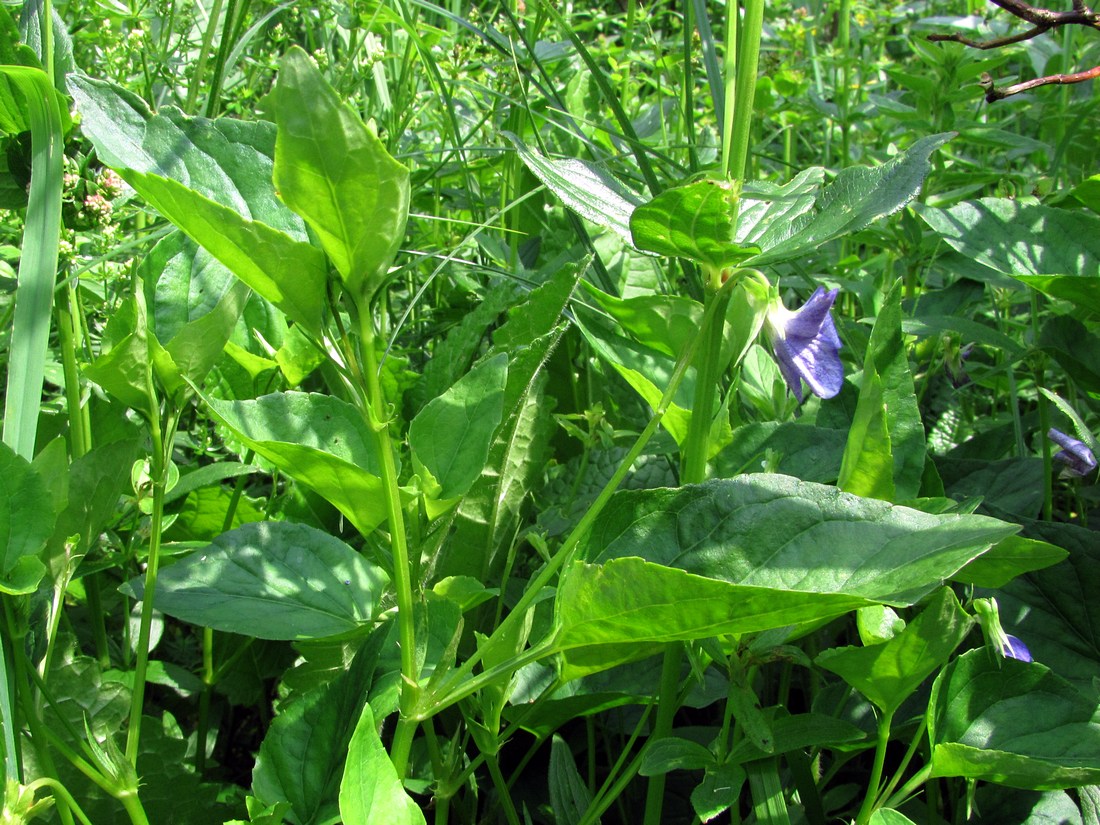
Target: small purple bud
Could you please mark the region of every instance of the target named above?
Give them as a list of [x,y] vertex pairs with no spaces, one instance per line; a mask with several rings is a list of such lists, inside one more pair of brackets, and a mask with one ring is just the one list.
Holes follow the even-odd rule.
[[843,368],[838,351],[842,345],[830,313],[838,293],[837,289],[827,291],[820,286],[798,311],[789,311],[779,302],[769,310],[766,327],[781,372],[789,388],[800,403],[804,399],[802,381],[806,382],[814,394],[822,398],[830,398],[838,394],[843,385]]
[[1052,427],[1046,435],[1062,449],[1054,455],[1055,459],[1064,463],[1069,474],[1078,477],[1086,476],[1097,468],[1097,461],[1091,450],[1083,442],[1068,435]]
[[1002,653],[1006,658],[1010,658],[1029,663],[1034,660],[1027,646],[1018,638],[1006,633],[1006,641],[1002,649]]

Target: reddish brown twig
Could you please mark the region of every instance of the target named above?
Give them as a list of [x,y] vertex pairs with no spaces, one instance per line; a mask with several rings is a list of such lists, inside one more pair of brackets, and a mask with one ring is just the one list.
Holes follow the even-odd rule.
[[[1057,11],[1033,6],[1021,0],[989,0],[1016,17],[1032,24],[1032,28],[1024,32],[982,41],[972,39],[960,34],[930,34],[928,39],[934,42],[957,42],[969,47],[984,50],[994,49],[1028,40],[1055,28],[1068,25],[1078,25],[1100,31],[1100,13],[1095,12],[1086,6],[1084,0],[1072,0],[1072,11]],[[1074,84],[1100,77],[1100,66],[1081,72],[1051,75],[997,89],[988,73],[982,76],[981,85],[986,93],[986,100],[990,103],[1040,86]]]
[[1045,76],[998,89],[994,85],[991,76],[983,73],[980,84],[986,93],[986,101],[992,102],[1045,85],[1062,85],[1078,83],[1093,79],[1100,78],[1100,65],[1091,69],[1074,73]]

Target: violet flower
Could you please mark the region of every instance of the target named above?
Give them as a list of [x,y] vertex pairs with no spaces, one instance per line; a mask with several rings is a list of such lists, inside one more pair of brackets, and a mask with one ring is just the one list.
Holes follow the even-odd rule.
[[838,394],[843,384],[843,368],[838,352],[842,345],[830,313],[838,292],[837,288],[829,291],[819,287],[802,307],[796,311],[787,310],[779,300],[769,308],[765,324],[780,370],[789,388],[799,402],[803,400],[803,380],[813,393],[822,398],[830,398]]
[[1033,658],[1027,646],[1018,638],[1010,634],[1005,634],[1005,638],[1001,646],[1001,652],[1005,657],[1015,659],[1027,663],[1032,662]]
[[1071,475],[1078,477],[1086,476],[1097,468],[1097,461],[1091,450],[1083,442],[1064,433],[1055,428],[1051,428],[1047,433],[1048,437],[1056,443],[1062,449],[1054,455],[1054,459],[1063,462],[1066,466],[1066,471]]

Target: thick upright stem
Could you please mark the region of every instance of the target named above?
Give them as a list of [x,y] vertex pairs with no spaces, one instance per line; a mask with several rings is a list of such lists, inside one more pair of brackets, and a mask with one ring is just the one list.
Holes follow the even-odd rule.
[[705,480],[714,405],[720,374],[721,352],[725,329],[725,316],[731,293],[729,287],[715,292],[708,289],[706,300],[708,308],[713,304],[712,311],[705,313],[706,322],[700,333],[702,344],[696,359],[696,384],[687,440],[685,444],[681,476],[681,482],[685,484],[697,484]]
[[[136,656],[134,679],[125,754],[130,763],[136,765],[138,753],[154,603],[159,566],[159,557],[169,463],[178,415],[170,409],[166,419],[167,425],[163,430],[155,418],[150,421],[152,444],[152,462],[151,471],[153,482],[149,544],[142,599],[142,607]],[[151,400],[155,400],[155,393],[150,385],[149,391]]]
[[416,663],[416,640],[412,578],[403,511],[401,507],[395,452],[385,411],[385,401],[379,380],[373,320],[364,306],[356,313],[358,317],[363,378],[365,382],[368,424],[375,434],[381,466],[384,498],[390,532],[394,584],[398,609],[398,625],[402,679],[400,703],[400,716],[390,755],[399,776],[404,777],[413,736],[418,721],[414,717],[418,696],[418,675]]

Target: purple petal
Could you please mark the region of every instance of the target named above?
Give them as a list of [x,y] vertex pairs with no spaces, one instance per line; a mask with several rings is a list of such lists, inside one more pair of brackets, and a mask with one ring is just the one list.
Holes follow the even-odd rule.
[[771,337],[778,364],[786,382],[799,402],[803,401],[802,381],[806,382],[814,394],[823,398],[831,398],[839,392],[843,385],[843,368],[838,352],[842,344],[830,313],[838,293],[836,289],[827,291],[819,287],[803,307],[793,313],[781,314],[781,329],[775,329]]
[[1032,662],[1033,658],[1028,648],[1021,640],[1016,637],[1011,635],[1006,636],[1007,641],[1002,652],[1005,657],[1014,659],[1025,662]]
[[1068,472],[1072,475],[1082,477],[1094,471],[1097,467],[1097,461],[1091,450],[1083,442],[1068,435],[1052,427],[1048,432],[1048,437],[1063,449],[1054,455],[1055,459],[1064,463]]

